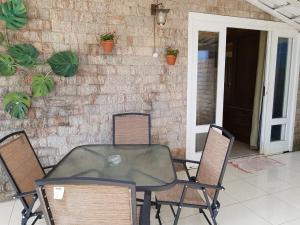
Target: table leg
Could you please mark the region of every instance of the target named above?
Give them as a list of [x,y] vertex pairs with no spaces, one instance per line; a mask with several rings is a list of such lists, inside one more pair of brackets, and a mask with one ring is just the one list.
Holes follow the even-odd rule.
[[151,208],[151,191],[145,191],[144,198],[144,202],[142,210],[141,219],[141,225],[150,225]]

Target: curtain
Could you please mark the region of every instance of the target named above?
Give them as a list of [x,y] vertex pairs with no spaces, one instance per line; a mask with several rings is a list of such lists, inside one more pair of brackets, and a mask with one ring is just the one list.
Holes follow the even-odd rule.
[[260,140],[259,141],[260,135],[260,122],[262,106],[263,94],[263,88],[265,68],[265,63],[267,39],[267,32],[261,30],[260,37],[259,49],[258,62],[256,80],[255,94],[254,98],[254,102],[252,120],[252,124],[250,140],[250,145],[251,149],[258,149]]

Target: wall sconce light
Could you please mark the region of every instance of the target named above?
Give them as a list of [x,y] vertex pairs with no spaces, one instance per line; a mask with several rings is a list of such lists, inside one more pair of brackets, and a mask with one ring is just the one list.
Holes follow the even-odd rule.
[[168,9],[164,8],[163,4],[162,3],[158,3],[156,4],[151,4],[151,15],[155,16],[157,24],[161,26],[162,26],[166,23],[167,15],[170,10],[171,9]]
[[156,58],[158,57],[158,54],[156,50],[156,24],[160,26],[163,26],[166,22],[168,12],[169,14],[170,9],[168,9],[164,8],[163,4],[158,2],[155,4],[151,4],[151,15],[155,16],[154,17],[154,48],[153,57]]

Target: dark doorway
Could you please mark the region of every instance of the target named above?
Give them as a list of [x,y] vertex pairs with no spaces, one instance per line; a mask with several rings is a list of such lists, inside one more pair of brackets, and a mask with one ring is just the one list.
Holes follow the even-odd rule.
[[229,28],[227,32],[226,63],[225,77],[224,94],[223,126],[230,131],[231,131],[236,138],[236,142],[233,148],[232,157],[239,157],[258,153],[258,149],[254,150],[250,148],[250,139],[252,127],[252,121],[255,95],[259,56],[260,40],[260,31],[252,30]]

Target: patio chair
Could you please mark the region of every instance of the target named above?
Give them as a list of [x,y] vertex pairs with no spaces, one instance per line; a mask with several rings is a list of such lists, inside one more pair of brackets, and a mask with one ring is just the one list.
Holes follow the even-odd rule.
[[52,166],[43,168],[36,155],[25,131],[19,131],[14,133],[13,133],[6,136],[0,140],[0,162],[5,171],[6,171],[10,181],[16,193],[14,197],[20,200],[24,208],[21,213],[22,213],[22,217],[21,224],[26,225],[30,217],[35,217],[32,224],[35,224],[37,220],[42,217],[42,212],[37,208],[34,212],[33,209],[37,200],[37,195],[35,189],[35,180],[43,178],[45,175],[45,170],[51,168]]
[[123,114],[117,114],[113,115],[113,144],[117,145],[120,144],[151,144],[151,121],[150,116],[149,114],[137,113],[125,113]]
[[[186,170],[188,180],[177,180],[177,184],[172,188],[168,190],[155,193],[157,212],[156,217],[161,225],[160,213],[161,205],[170,205],[175,218],[174,225],[178,223],[182,207],[187,207],[198,208],[200,213],[202,213],[209,224],[217,224],[216,219],[220,206],[218,199],[220,190],[224,190],[222,183],[223,178],[227,164],[230,151],[234,142],[234,138],[227,130],[215,125],[211,125],[208,134],[206,142],[200,162],[180,159],[174,159],[174,162],[184,164],[185,169],[187,163],[199,165],[196,177],[191,177],[187,169]],[[204,210],[208,210],[212,221],[210,221]],[[178,208],[176,213],[172,206],[177,206]]]
[[131,182],[85,178],[63,178],[59,179],[47,179],[36,181],[38,195],[41,200],[41,204],[43,209],[45,218],[48,225],[93,225],[97,224],[106,225],[137,225],[137,219],[138,220],[135,196],[135,184]]

